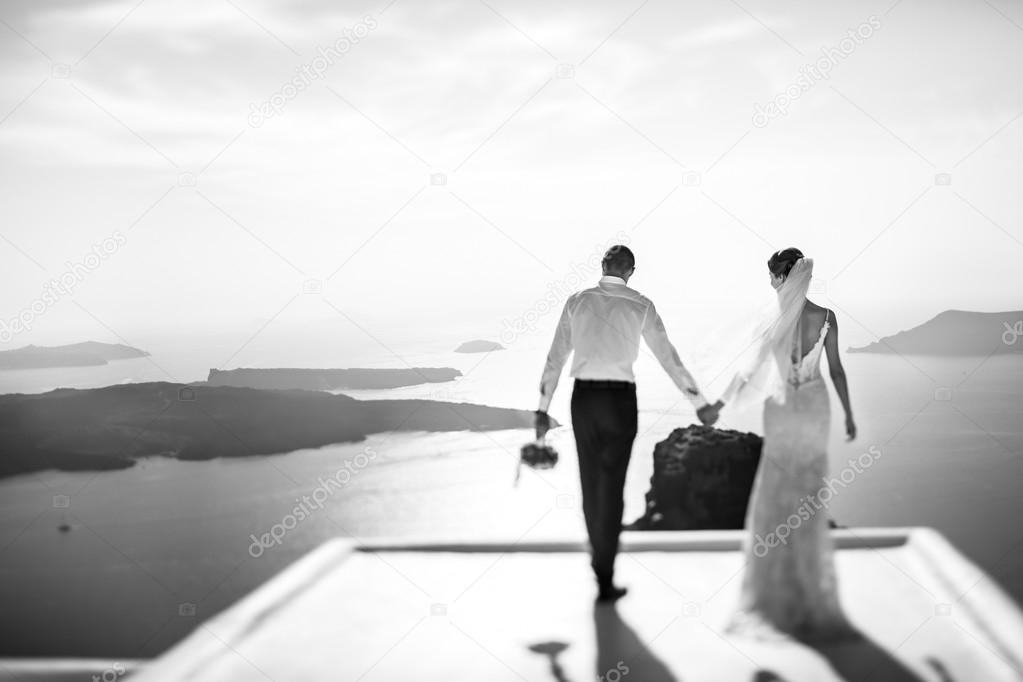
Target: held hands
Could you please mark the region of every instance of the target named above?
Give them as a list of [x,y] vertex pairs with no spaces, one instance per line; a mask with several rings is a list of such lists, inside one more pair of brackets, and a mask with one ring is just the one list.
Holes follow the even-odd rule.
[[720,411],[724,404],[721,400],[719,400],[713,404],[707,404],[697,410],[697,416],[701,423],[706,426],[712,426],[718,419]]
[[856,438],[857,432],[857,428],[855,422],[850,414],[846,419],[845,425],[847,437],[847,442],[852,441]]
[[542,440],[550,428],[550,418],[547,412],[537,410],[535,413],[534,424],[536,436],[536,440]]

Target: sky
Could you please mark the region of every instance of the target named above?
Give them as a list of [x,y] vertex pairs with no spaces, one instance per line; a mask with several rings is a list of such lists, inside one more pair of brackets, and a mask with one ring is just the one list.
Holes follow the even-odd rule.
[[840,2],[514,2],[495,0],[345,2],[233,0],[130,0],[122,2],[5,0],[0,9],[0,349],[92,339],[117,342],[221,340],[236,365],[265,338],[285,343],[408,347],[442,338],[547,338],[566,293],[597,280],[593,256],[617,241],[629,244],[639,259],[633,285],[656,301],[670,330],[687,335],[742,314],[768,288],[765,260],[776,249],[796,245],[815,260],[813,299],[836,310],[848,343],[865,343],[923,322],[944,309],[1009,310],[1023,307],[1023,5],[1003,0]]

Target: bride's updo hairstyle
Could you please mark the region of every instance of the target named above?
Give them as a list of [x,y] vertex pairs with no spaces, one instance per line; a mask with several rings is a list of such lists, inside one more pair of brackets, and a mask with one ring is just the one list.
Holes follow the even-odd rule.
[[770,272],[777,277],[787,277],[795,263],[800,259],[804,257],[803,253],[797,248],[791,247],[775,252],[767,262]]

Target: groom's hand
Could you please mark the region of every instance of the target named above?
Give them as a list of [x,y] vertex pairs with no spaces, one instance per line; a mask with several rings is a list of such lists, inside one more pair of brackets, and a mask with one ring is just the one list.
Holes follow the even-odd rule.
[[703,425],[709,426],[713,426],[716,422],[719,416],[720,409],[723,407],[723,402],[719,400],[715,403],[705,405],[697,410],[697,416]]
[[537,441],[538,440],[542,439],[550,429],[550,419],[548,413],[539,410],[535,412],[534,424]]

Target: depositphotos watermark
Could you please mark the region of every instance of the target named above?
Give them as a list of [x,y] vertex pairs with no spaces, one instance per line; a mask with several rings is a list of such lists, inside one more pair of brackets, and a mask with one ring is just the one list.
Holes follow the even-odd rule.
[[73,294],[75,287],[84,280],[89,273],[98,269],[102,263],[127,243],[127,237],[121,232],[117,230],[97,244],[77,262],[66,261],[64,273],[44,284],[41,294],[21,309],[17,315],[9,319],[0,319],[0,343],[7,343],[20,333],[31,330],[37,318],[44,314],[63,297]]
[[619,660],[614,667],[597,676],[597,682],[620,682],[624,677],[630,673],[630,667],[623,661]]
[[251,127],[258,128],[268,119],[282,114],[288,102],[296,98],[300,92],[310,87],[314,81],[322,78],[327,71],[331,67],[372,31],[378,27],[379,23],[375,17],[368,15],[352,27],[343,29],[341,36],[332,44],[325,47],[320,45],[316,50],[317,54],[311,61],[296,68],[296,76],[282,85],[278,91],[274,93],[266,100],[260,103],[251,103],[248,122]]
[[832,69],[849,56],[866,40],[873,36],[874,32],[881,28],[881,22],[875,15],[871,15],[868,19],[854,29],[849,29],[846,37],[838,41],[837,45],[821,48],[822,56],[815,61],[800,68],[797,78],[765,105],[755,104],[752,124],[759,128],[766,127],[772,119],[787,115],[790,104],[813,88],[819,81],[829,79]]
[[510,345],[521,336],[535,331],[539,320],[556,308],[583,284],[593,279],[595,275],[602,271],[602,260],[606,251],[617,244],[628,246],[630,237],[627,232],[621,231],[602,246],[598,245],[585,261],[573,263],[570,272],[560,279],[548,282],[547,289],[543,297],[536,300],[527,310],[517,317],[502,320],[503,328],[499,334],[500,341],[506,345]]
[[114,682],[127,673],[126,667],[121,662],[116,662],[106,668],[99,674],[93,674],[92,677],[93,682]]
[[268,549],[282,544],[285,536],[301,522],[312,516],[313,512],[320,510],[331,496],[351,481],[355,474],[367,467],[377,454],[373,447],[367,447],[351,460],[345,460],[344,466],[338,469],[333,476],[325,479],[320,476],[317,486],[308,494],[296,499],[297,505],[277,523],[266,532],[257,537],[255,534],[250,534],[251,543],[247,552],[254,558],[259,558]]
[[1023,320],[1020,320],[1011,325],[1007,322],[1002,322],[1005,329],[1002,335],[1002,340],[1005,345],[1010,346],[1016,344],[1020,337],[1023,337]]
[[848,466],[842,469],[838,476],[823,480],[824,484],[816,493],[802,498],[795,512],[791,515],[773,531],[762,537],[759,533],[755,535],[752,550],[755,556],[763,557],[773,548],[786,544],[790,535],[804,523],[814,517],[819,511],[827,509],[828,505],[837,494],[836,486],[844,489],[854,482],[857,476],[871,467],[882,455],[882,451],[876,446],[871,446],[868,450],[855,459],[848,459]]

